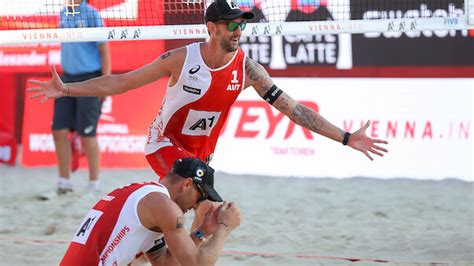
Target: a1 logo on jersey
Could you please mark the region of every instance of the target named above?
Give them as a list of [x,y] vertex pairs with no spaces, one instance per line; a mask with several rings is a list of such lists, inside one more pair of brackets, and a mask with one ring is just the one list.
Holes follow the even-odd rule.
[[186,135],[197,136],[209,136],[213,128],[217,123],[219,119],[221,113],[217,112],[199,111],[190,109],[182,130],[182,134]]
[[74,236],[72,242],[75,242],[83,245],[86,243],[89,236],[95,225],[101,216],[102,216],[103,212],[97,210],[91,209],[81,224],[77,232]]
[[240,86],[241,86],[239,83],[237,70],[233,70],[232,73],[232,77],[233,77],[230,84],[228,85],[227,90],[228,91],[235,91],[240,90]]

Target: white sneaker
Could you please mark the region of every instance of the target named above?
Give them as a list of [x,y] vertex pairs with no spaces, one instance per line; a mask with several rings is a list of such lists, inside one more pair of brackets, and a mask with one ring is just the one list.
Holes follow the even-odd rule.
[[59,195],[63,195],[73,191],[73,187],[71,181],[70,183],[69,179],[61,178],[60,177],[57,183],[57,194]]
[[90,181],[88,184],[87,189],[86,189],[89,194],[97,195],[101,194],[101,191],[99,181]]
[[37,197],[41,200],[49,200],[57,197],[63,195],[69,194],[73,192],[73,187],[71,182],[67,179],[63,178],[59,178],[57,182],[57,186],[55,191],[45,192]]

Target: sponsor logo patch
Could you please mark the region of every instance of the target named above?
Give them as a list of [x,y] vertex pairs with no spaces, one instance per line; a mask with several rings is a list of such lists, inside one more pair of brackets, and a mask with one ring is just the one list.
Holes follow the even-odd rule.
[[193,74],[197,73],[200,69],[200,65],[197,65],[195,66],[189,70],[189,74]]
[[201,89],[191,87],[184,85],[183,86],[183,90],[190,93],[198,95],[202,94],[201,93]]
[[83,245],[87,242],[88,238],[92,231],[95,225],[104,212],[92,209],[91,209],[84,219],[80,227],[74,236],[72,242],[75,242]]

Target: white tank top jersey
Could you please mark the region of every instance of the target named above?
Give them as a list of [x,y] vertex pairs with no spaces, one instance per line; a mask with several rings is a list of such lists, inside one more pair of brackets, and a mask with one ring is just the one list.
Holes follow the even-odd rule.
[[146,252],[160,242],[163,234],[149,230],[142,225],[138,217],[137,208],[138,202],[145,196],[153,192],[159,192],[169,196],[168,190],[161,184],[154,182],[148,182],[144,183],[135,183],[117,189],[110,193],[97,203],[88,213],[75,234],[66,253],[60,265],[126,265],[130,263],[139,255]]
[[214,151],[219,134],[231,107],[244,87],[245,75],[245,54],[240,48],[234,52],[233,58],[225,65],[216,69],[209,68],[203,60],[200,50],[201,43],[194,43],[186,46],[186,58],[176,85],[168,86],[165,94],[160,112],[149,128],[148,140],[145,149],[145,155],[150,154],[163,147],[173,144],[185,150],[191,155],[205,160],[207,156],[211,155]]

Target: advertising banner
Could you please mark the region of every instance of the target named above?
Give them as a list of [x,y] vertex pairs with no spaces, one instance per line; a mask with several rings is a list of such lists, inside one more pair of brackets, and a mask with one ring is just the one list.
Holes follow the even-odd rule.
[[[60,43],[41,43],[39,44],[32,44],[0,46],[0,73],[4,72],[11,73],[42,73],[50,71],[50,65],[57,65],[60,72],[61,56]],[[120,72],[129,71],[149,63],[158,57],[164,50],[164,41],[158,40],[156,41],[140,41],[140,44],[136,41],[110,42],[111,66],[113,72]],[[140,46],[140,56],[136,56],[137,46]]]
[[472,95],[474,87],[474,79],[301,79],[279,78],[274,81],[297,101],[319,111],[324,117],[337,126],[349,132],[354,132],[370,119],[371,125],[366,133],[369,137],[389,140],[389,153],[382,158],[375,156],[375,161],[370,161],[364,154],[319,135],[310,132],[295,124],[267,104],[263,102],[253,89],[243,92],[239,100],[232,109],[226,127],[224,128],[211,164],[218,170],[234,174],[243,174],[306,177],[357,177],[389,178],[402,177],[420,179],[458,178],[473,181],[472,168]]
[[[459,31],[451,30],[417,31],[414,24],[415,30],[405,32],[389,31],[381,33],[374,33],[356,34],[352,36],[353,66],[445,66],[449,67],[460,66],[474,66],[474,60],[473,54],[474,48],[474,30],[465,30]],[[403,2],[387,0],[372,1],[368,0],[351,0],[351,19],[361,19],[365,20],[378,19],[415,18],[446,17],[445,24],[458,23],[456,16],[464,13],[464,0],[436,1],[428,0]],[[389,25],[386,27],[396,29],[409,25]]]
[[[389,140],[389,152],[382,159],[377,156],[371,162],[364,154],[314,133],[296,125],[265,102],[250,88],[243,92],[232,108],[227,122],[223,129],[211,164],[216,170],[236,174],[306,177],[334,177],[339,178],[354,177],[436,179],[453,178],[472,180],[472,97],[474,86],[474,79],[344,79],[276,78],[274,82],[297,101],[319,112],[332,123],[346,131],[354,132],[370,119],[371,125],[366,133],[371,137]],[[102,167],[133,168],[149,168],[143,155],[148,125],[154,118],[161,103],[165,81],[112,97],[105,102],[98,130]],[[42,104],[26,99],[23,135],[22,164],[26,166],[55,165],[54,148],[51,133],[52,101]],[[83,168],[86,162],[84,157],[80,164]]]
[[[389,31],[383,33],[347,34],[318,34],[309,36],[301,35],[292,36],[250,37],[243,35],[241,47],[251,58],[268,67],[271,73],[275,73],[279,76],[299,76],[303,73],[308,76],[332,76],[325,69],[334,69],[333,74],[339,69],[352,69],[356,73],[367,76],[367,72],[359,72],[367,67],[415,67],[419,66],[432,67],[432,72],[438,72],[444,76],[456,76],[456,72],[451,70],[448,74],[444,73],[446,68],[459,67],[470,67],[474,65],[471,53],[474,49],[474,30],[466,30],[458,31],[452,30],[416,31],[416,24],[414,30],[405,32]],[[287,9],[272,7],[273,3],[279,4],[281,2],[257,1],[242,1],[241,5],[256,14],[255,22],[287,21],[364,20],[400,18],[413,18],[448,17],[445,22],[448,25],[459,22],[455,16],[464,14],[464,1],[460,0],[439,1],[429,0],[415,1],[403,3],[389,0],[375,1],[366,0],[342,1],[286,1],[290,4]],[[420,69],[411,69],[421,76],[430,75]],[[409,25],[387,25],[395,30]],[[394,69],[394,72],[405,73],[403,69]],[[284,75],[272,71],[285,70]],[[266,14],[266,11],[277,13]],[[317,67],[311,71],[309,67]],[[463,76],[471,76],[463,72]]]
[[1,95],[0,102],[0,163],[6,163],[11,165],[15,164],[16,155],[17,147],[17,142],[15,134],[15,125],[16,103],[16,91],[17,90],[13,89],[16,85],[15,75],[11,74],[4,74],[0,73],[0,81],[1,79],[0,90]]
[[15,75],[11,74],[4,74],[0,73],[0,91],[1,95],[0,102],[0,132],[7,132],[13,135],[15,127],[16,97],[17,93],[16,89],[10,89],[15,87],[16,85]]
[[[138,168],[148,167],[143,153],[149,125],[155,117],[161,104],[167,79],[164,79],[127,93],[106,98],[102,108],[102,114],[99,121],[98,130],[98,139],[101,152],[101,167]],[[27,99],[31,95],[26,94],[25,99],[24,118],[23,125],[22,165],[29,167],[36,166],[49,166],[56,165],[55,149],[51,129],[53,110],[53,101],[48,101],[40,105],[37,100]],[[80,167],[86,167],[86,158],[82,157],[80,161]]]
[[[290,69],[294,66],[319,66],[330,67],[340,69],[348,69],[352,67],[351,43],[349,34],[325,34],[286,36],[276,36],[246,37],[244,32],[241,47],[250,57],[263,65],[275,70],[282,69]],[[297,0],[284,3],[280,1],[240,1],[239,3],[243,9],[250,10],[256,15],[252,22],[293,21],[315,21],[338,20],[348,20],[350,15],[349,10],[349,1],[313,1]],[[282,9],[281,5],[287,7]],[[337,9],[337,13],[332,11]]]

